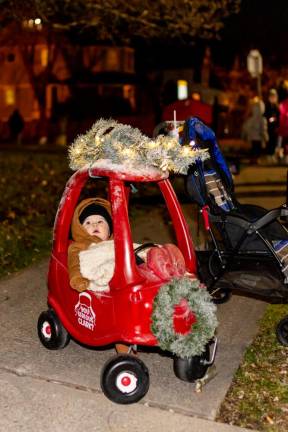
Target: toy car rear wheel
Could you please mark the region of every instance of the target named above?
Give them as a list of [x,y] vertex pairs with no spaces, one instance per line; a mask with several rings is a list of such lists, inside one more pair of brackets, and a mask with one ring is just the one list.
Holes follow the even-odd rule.
[[47,349],[54,350],[60,349],[64,348],[68,344],[70,340],[70,336],[66,330],[61,323],[55,312],[51,308],[50,310],[42,312],[39,317],[37,326],[38,332],[38,336],[41,342]]
[[218,288],[211,291],[212,300],[214,304],[223,304],[229,301],[231,297],[232,294],[230,289],[228,288]]
[[176,377],[183,381],[189,382],[193,382],[198,379],[200,379],[205,375],[209,365],[205,365],[205,361],[209,362],[209,345],[206,346],[204,353],[199,356],[195,356],[188,358],[182,358],[175,356],[173,363],[173,367]]
[[276,335],[278,340],[282,345],[287,346],[288,346],[288,316],[286,316],[279,322],[276,328]]
[[149,375],[148,370],[143,362],[138,358],[127,355],[119,355],[109,360],[103,367],[101,375],[101,387],[106,397],[112,401],[119,404],[130,404],[139,401],[147,392],[149,388]]

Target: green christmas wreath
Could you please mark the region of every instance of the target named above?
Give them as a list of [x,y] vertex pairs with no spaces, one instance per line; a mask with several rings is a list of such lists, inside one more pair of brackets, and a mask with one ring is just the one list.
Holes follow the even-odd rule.
[[[216,316],[216,306],[212,303],[210,295],[204,286],[196,279],[185,278],[175,279],[162,286],[154,299],[152,317],[152,324],[151,329],[156,338],[161,349],[169,351],[182,358],[195,356],[203,353],[206,345],[213,337],[218,324]],[[175,331],[173,321],[175,306],[179,304],[183,299],[187,301],[190,311],[196,316],[196,322],[191,325],[190,331],[186,334],[180,334]]]

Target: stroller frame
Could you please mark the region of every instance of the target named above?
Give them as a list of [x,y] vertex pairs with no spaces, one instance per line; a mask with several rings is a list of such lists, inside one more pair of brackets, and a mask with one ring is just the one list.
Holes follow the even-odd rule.
[[[222,216],[212,214],[208,206],[203,207],[201,211],[204,222],[205,229],[208,233],[210,237],[220,264],[220,268],[218,272],[213,272],[211,261],[213,254],[209,256],[209,271],[213,278],[208,286],[211,294],[213,294],[222,289],[218,287],[213,291],[214,287],[225,272],[233,269],[233,260],[242,258],[256,260],[264,257],[271,258],[271,254],[278,264],[280,271],[283,267],[283,264],[268,240],[258,231],[274,220],[279,217],[288,217],[288,209],[286,203],[282,207],[273,209],[264,216],[253,223],[250,222],[241,217],[237,216],[237,222],[244,230],[236,245],[228,251],[221,248],[214,234],[212,226],[210,224],[218,223],[227,224],[227,219],[235,217],[227,215],[226,220],[221,217]],[[264,243],[268,250],[267,252],[263,251],[241,251],[241,247],[248,236],[252,235],[254,234]],[[198,259],[201,254],[201,251],[197,251]]]

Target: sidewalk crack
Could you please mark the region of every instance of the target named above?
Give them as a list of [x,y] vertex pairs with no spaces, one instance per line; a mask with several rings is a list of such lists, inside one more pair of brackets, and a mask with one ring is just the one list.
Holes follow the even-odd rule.
[[44,382],[60,385],[77,390],[100,394],[103,392],[101,390],[96,388],[85,386],[86,385],[77,384],[53,378],[49,378],[44,376],[33,374],[28,373],[22,370],[9,368],[7,367],[0,366],[0,371],[1,371],[12,374],[18,377],[21,377],[34,379],[40,381],[46,381]]

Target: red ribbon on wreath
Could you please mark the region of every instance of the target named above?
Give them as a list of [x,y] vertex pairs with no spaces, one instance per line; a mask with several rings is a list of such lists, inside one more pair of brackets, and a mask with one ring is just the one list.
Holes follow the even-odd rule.
[[182,298],[178,304],[174,306],[173,321],[173,325],[175,332],[175,333],[183,335],[190,333],[193,323],[194,325],[197,321],[195,314],[192,312],[186,299]]

